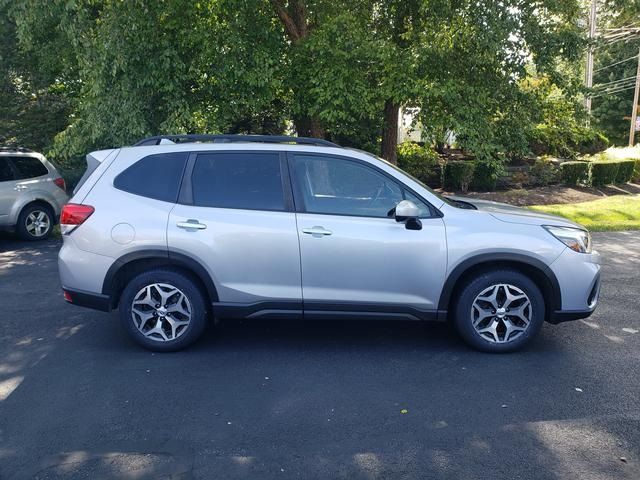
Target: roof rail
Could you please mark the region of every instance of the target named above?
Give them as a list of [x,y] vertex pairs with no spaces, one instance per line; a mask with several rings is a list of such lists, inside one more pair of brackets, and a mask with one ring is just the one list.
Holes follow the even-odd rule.
[[176,143],[208,142],[217,143],[250,142],[265,143],[288,143],[310,145],[333,147],[340,147],[339,145],[323,139],[307,137],[265,135],[218,134],[214,135],[206,134],[178,134],[174,135],[159,135],[146,138],[139,141],[133,146],[142,146],[157,145],[161,144],[162,140],[167,140]]
[[0,151],[5,152],[13,152],[30,153],[34,151],[32,150],[24,147],[14,146],[0,146]]

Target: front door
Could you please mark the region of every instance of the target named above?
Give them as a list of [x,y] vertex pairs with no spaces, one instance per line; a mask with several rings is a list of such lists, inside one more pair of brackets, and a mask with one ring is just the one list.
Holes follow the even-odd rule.
[[[446,264],[445,228],[442,219],[432,215],[426,204],[391,176],[362,162],[337,156],[306,154],[295,154],[290,157],[290,166],[293,176],[301,254],[302,282],[305,316],[333,314],[344,315],[356,311],[387,316],[391,312],[397,312],[401,316],[423,316],[434,315],[445,274]],[[407,230],[404,224],[396,222],[390,211],[402,199],[412,200],[421,207],[422,230]]]

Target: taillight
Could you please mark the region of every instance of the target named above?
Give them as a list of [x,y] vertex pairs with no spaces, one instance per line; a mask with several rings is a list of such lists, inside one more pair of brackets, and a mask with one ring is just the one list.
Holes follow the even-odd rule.
[[64,191],[66,192],[66,185],[65,180],[61,177],[53,180],[54,184]]
[[95,211],[94,207],[87,205],[69,203],[63,206],[60,218],[60,223],[61,233],[68,235],[80,225],[84,223]]

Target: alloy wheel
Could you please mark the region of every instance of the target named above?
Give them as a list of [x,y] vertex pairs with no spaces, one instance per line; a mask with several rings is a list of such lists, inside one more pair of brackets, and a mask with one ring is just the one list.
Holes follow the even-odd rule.
[[521,336],[528,328],[531,322],[532,314],[532,307],[529,297],[519,288],[509,284],[495,284],[481,291],[476,297],[471,308],[471,319],[475,331],[486,340],[493,343],[507,343]]
[[192,317],[192,308],[189,299],[181,290],[174,286],[166,283],[154,283],[144,287],[135,296],[131,306],[131,315],[134,323],[139,332],[149,339],[160,342],[172,341],[178,338],[187,331]]
[[32,236],[37,238],[42,237],[47,234],[51,226],[51,220],[48,213],[44,211],[40,210],[34,210],[26,217],[25,224],[26,229],[28,233]]

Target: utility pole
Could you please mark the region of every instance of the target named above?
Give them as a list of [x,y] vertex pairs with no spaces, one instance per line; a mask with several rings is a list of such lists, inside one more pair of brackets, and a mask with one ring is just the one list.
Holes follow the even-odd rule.
[[633,103],[632,107],[631,122],[629,136],[629,146],[633,148],[634,142],[634,137],[638,112],[638,104],[640,92],[640,50],[639,48],[638,56],[638,60],[636,77]]
[[[589,29],[589,43],[587,53],[587,58],[585,74],[585,86],[587,89],[591,89],[593,85],[593,54],[594,48],[593,41],[596,31],[596,0],[592,0],[591,5],[588,25]],[[591,98],[589,93],[585,98],[585,108],[589,117],[591,113]]]

